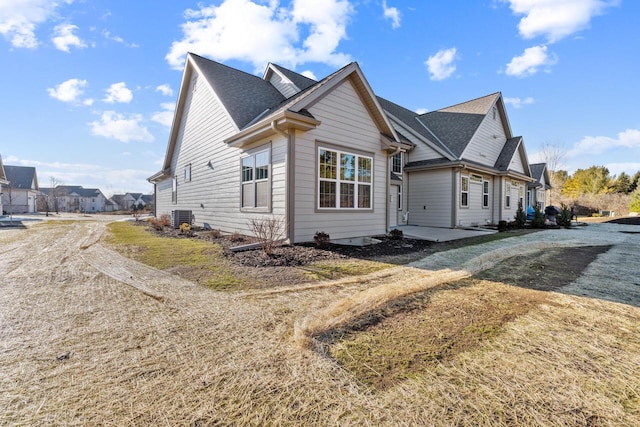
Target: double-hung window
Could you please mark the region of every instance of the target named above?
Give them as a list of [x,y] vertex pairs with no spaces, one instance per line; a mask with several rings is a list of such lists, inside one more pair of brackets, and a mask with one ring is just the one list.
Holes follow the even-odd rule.
[[489,206],[489,181],[485,180],[482,182],[483,188],[483,192],[482,207],[484,208],[488,208]]
[[271,190],[270,176],[271,156],[270,149],[256,151],[241,159],[241,207],[244,209],[254,209],[267,210],[270,208]]
[[331,149],[319,148],[318,155],[318,209],[372,209],[373,157]]
[[510,183],[507,183],[505,189],[505,206],[506,208],[510,208],[511,206],[511,187]]
[[461,176],[461,193],[460,206],[463,207],[468,207],[469,205],[469,177],[465,176]]
[[397,152],[392,158],[392,172],[393,172],[400,175],[402,174],[402,152]]

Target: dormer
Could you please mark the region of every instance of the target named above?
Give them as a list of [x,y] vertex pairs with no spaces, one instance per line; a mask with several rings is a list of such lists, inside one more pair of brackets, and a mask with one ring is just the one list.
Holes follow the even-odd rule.
[[297,73],[272,63],[269,63],[263,77],[263,80],[267,81],[273,85],[284,97],[289,98],[306,89],[317,82],[314,80]]

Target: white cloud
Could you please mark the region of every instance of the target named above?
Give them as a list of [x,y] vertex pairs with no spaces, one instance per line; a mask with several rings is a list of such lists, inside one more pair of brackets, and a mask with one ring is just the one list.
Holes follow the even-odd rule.
[[392,21],[392,28],[395,29],[399,28],[400,26],[401,15],[399,11],[396,7],[388,7],[386,0],[383,0],[382,6],[384,13],[384,17]]
[[431,80],[443,80],[452,76],[456,69],[456,66],[454,62],[456,59],[457,49],[454,47],[447,49],[443,49],[439,51],[434,55],[429,57],[425,63],[429,71]]
[[143,116],[134,114],[127,117],[114,111],[104,111],[100,121],[89,122],[93,135],[101,136],[118,140],[124,142],[137,141],[152,142],[154,138],[145,127],[141,124]]
[[102,35],[108,40],[114,41],[114,42],[123,44],[128,47],[135,48],[139,47],[140,46],[135,43],[130,43],[125,41],[122,37],[113,35],[108,30],[103,30]]
[[188,21],[182,25],[183,39],[173,42],[165,58],[173,68],[179,69],[183,67],[186,53],[191,51],[222,61],[233,59],[251,62],[258,71],[270,61],[281,63],[295,68],[297,64],[308,62],[319,62],[341,67],[350,60],[350,56],[336,51],[340,41],[346,38],[346,27],[353,9],[348,0],[293,0],[289,8],[279,7],[278,1],[258,2],[247,0],[225,0],[218,6],[202,6],[196,10],[189,9],[184,13]]
[[133,98],[133,94],[131,90],[127,88],[125,82],[119,82],[111,85],[106,91],[106,97],[102,100],[107,103],[129,103]]
[[310,70],[307,70],[300,73],[300,74],[310,79],[314,80],[318,80],[315,74]]
[[553,43],[570,35],[589,27],[590,22],[593,17],[602,14],[607,7],[619,5],[620,0],[501,0],[510,4],[511,9],[515,15],[524,15],[517,26],[522,37],[529,39],[539,36],[543,36],[547,38],[548,43]]
[[70,53],[70,47],[72,46],[78,48],[86,48],[87,46],[79,37],[73,34],[73,31],[78,29],[78,27],[74,25],[70,24],[63,24],[57,25],[54,29],[54,35],[52,38],[52,40],[57,49],[61,50],[65,52]]
[[173,91],[170,86],[169,84],[165,84],[157,86],[155,90],[163,95],[168,96],[173,96]]
[[92,103],[92,100],[79,101],[84,92],[83,89],[88,85],[88,81],[73,78],[61,83],[53,88],[48,88],[47,91],[51,97],[63,102],[74,103],[82,103],[85,105],[92,105],[86,103],[88,102]]
[[557,57],[554,55],[549,55],[547,51],[547,46],[540,45],[525,49],[522,55],[513,58],[506,67],[506,74],[510,76],[521,78],[531,76],[537,73],[540,67],[546,67],[546,69],[557,62]]
[[174,103],[163,103],[160,105],[163,111],[153,113],[151,119],[152,120],[162,125],[167,127],[171,127],[173,121],[175,105]]
[[[38,25],[42,24],[55,15],[56,9],[58,9],[62,2],[49,0],[2,0],[0,3],[0,32],[5,38],[9,39],[13,47],[20,48],[36,48],[39,43],[36,36],[35,31]],[[64,3],[70,4],[74,0],[65,0]]]
[[567,157],[573,157],[592,154],[602,154],[615,148],[640,149],[640,130],[636,129],[626,129],[625,131],[618,133],[615,138],[604,136],[587,136],[575,144],[573,148],[567,152]]
[[534,103],[534,98],[530,97],[524,98],[525,99],[517,98],[519,97],[513,98],[505,97],[504,100],[505,104],[513,105],[512,106],[517,109],[520,108],[525,105],[529,105]]

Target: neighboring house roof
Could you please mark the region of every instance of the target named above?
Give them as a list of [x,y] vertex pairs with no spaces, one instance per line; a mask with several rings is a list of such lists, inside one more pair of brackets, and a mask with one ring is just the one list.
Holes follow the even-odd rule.
[[531,175],[535,180],[535,182],[529,184],[529,188],[535,188],[543,186],[541,182],[544,176],[545,185],[545,189],[551,189],[550,181],[547,168],[546,163],[537,163],[530,165]]
[[522,137],[515,137],[507,140],[503,146],[502,150],[495,163],[494,167],[501,171],[506,171],[508,168],[519,146],[522,141]]
[[3,184],[8,184],[8,181],[6,180],[6,176],[3,164],[1,154],[0,157],[0,185]]
[[38,190],[37,176],[35,167],[14,166],[6,165],[4,168],[6,176],[6,180],[9,181],[11,188],[15,189],[32,190]]
[[67,196],[90,197],[94,197],[103,196],[102,192],[98,189],[94,188],[86,188],[86,189],[81,186],[65,186],[61,185],[56,187],[57,196],[62,197]]

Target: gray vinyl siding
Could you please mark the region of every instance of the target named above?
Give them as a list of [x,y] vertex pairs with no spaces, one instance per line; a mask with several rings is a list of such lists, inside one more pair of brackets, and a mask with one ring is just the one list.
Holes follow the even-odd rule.
[[454,192],[452,188],[453,178],[453,173],[452,169],[441,169],[443,170],[425,171],[418,171],[407,174],[407,178],[408,184],[405,185],[406,198],[408,201],[409,224],[413,225],[452,228],[452,196]]
[[[477,182],[470,179],[469,182],[468,207],[464,207],[460,206],[460,180],[457,181],[457,185],[456,194],[458,206],[458,215],[456,225],[465,227],[472,226],[482,226],[492,221],[491,198],[491,176],[483,176],[484,180],[489,181],[489,208],[483,208],[483,186],[482,182]],[[466,171],[463,175],[468,177],[472,174],[481,175],[481,174]]]
[[415,145],[411,151],[407,153],[405,158],[406,162],[415,161],[435,159],[444,157],[422,140],[415,136],[408,130],[394,121],[392,121],[393,127]]
[[[296,242],[312,241],[315,233],[321,231],[329,234],[332,239],[385,234],[386,224],[388,157],[381,149],[380,133],[350,81],[346,80],[308,109],[312,115],[322,123],[317,128],[305,133],[297,132],[295,136],[295,221],[294,230]],[[373,157],[373,190],[372,210],[349,210],[325,211],[317,209],[317,155],[317,146],[325,146],[357,154],[364,152]]]
[[[231,233],[235,232],[250,234],[249,220],[253,217],[269,217],[270,213],[248,213],[240,211],[240,159],[245,152],[261,146],[271,147],[272,212],[280,217],[284,216],[284,185],[286,149],[286,142],[283,137],[263,140],[243,150],[228,146],[223,140],[234,133],[235,129],[212,90],[206,83],[204,78],[197,78],[195,91],[190,87],[185,104],[171,164],[171,175],[178,176],[177,203],[172,203],[172,178],[157,183],[157,215],[170,214],[174,210],[192,210],[194,217],[194,224],[200,226],[207,222],[212,228]],[[185,181],[184,168],[191,164],[191,181]]]
[[499,113],[494,120],[490,109],[490,111],[483,120],[470,142],[462,154],[462,158],[492,167],[498,158],[507,139],[505,130],[503,126]]
[[269,82],[284,96],[288,98],[296,94],[298,91],[294,84],[293,84],[287,80],[283,79],[277,72],[273,72],[269,78]]
[[508,169],[510,170],[519,172],[524,174],[525,172],[524,166],[523,164],[521,155],[519,150],[517,150],[513,157],[513,158],[510,163]]

